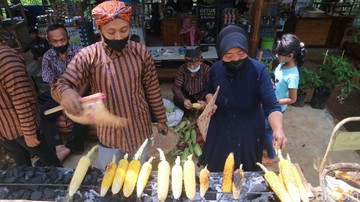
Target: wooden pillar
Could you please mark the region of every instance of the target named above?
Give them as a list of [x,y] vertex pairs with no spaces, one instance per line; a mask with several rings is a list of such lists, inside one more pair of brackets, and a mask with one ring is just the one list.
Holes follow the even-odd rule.
[[264,3],[264,0],[255,0],[253,3],[252,9],[251,26],[250,39],[249,43],[250,47],[249,54],[250,57],[255,58],[259,44],[260,35],[260,31],[262,18],[262,11]]

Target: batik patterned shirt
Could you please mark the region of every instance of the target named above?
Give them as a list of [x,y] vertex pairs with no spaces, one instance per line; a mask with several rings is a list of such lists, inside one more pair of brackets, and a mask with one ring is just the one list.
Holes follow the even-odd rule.
[[5,139],[12,140],[24,135],[27,136],[35,135],[39,125],[39,113],[35,93],[35,88],[33,83],[26,70],[23,58],[14,50],[8,47],[0,46],[0,120],[0,139]]
[[51,90],[53,98],[60,103],[62,92],[70,88],[77,90],[85,83],[89,82],[92,93],[96,93],[101,92],[107,94],[104,103],[109,112],[117,116],[128,118],[127,126],[123,128],[117,128],[113,126],[98,125],[97,130],[100,143],[111,148],[117,148],[128,152],[132,152],[136,151],[143,141],[152,135],[151,126],[150,110],[158,122],[165,123],[166,117],[159,83],[156,71],[152,57],[144,45],[135,42],[129,41],[125,48],[120,52],[113,50],[103,42],[98,42],[83,49],[77,54],[68,66],[64,74],[58,80]]
[[67,66],[75,55],[81,50],[81,47],[74,45],[69,45],[67,52],[66,60],[62,60],[57,52],[52,48],[50,49],[44,54],[42,64],[42,75],[43,81],[50,83],[55,83],[58,78],[64,73],[67,67]]

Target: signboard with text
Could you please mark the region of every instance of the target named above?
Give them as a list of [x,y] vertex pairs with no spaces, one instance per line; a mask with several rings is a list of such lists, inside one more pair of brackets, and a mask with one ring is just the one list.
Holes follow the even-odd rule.
[[198,10],[197,11],[198,19],[197,21],[199,30],[203,33],[203,38],[201,42],[201,44],[215,44],[216,38],[217,38],[218,28],[218,21],[219,11],[217,2],[213,0],[203,0],[198,2],[197,6]]

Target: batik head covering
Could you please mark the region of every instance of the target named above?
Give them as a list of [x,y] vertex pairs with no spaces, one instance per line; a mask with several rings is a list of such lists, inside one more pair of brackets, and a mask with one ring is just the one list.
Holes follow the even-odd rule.
[[[218,38],[219,42],[219,47],[218,47],[220,55],[220,59],[229,49],[234,48],[240,48],[246,52],[247,54],[248,52],[248,40],[246,35],[244,31],[230,31],[227,29],[234,29],[228,26],[227,26],[220,32],[219,37],[220,35],[223,36]],[[226,34],[221,33],[223,32],[226,32]],[[238,27],[241,29],[243,28]]]
[[100,25],[101,26],[117,18],[119,18],[128,22],[130,22],[132,11],[132,10],[131,6],[127,7],[124,2],[123,2],[116,0],[109,0],[111,1],[106,1],[96,6],[92,11],[92,15],[94,19],[96,26],[98,30]]

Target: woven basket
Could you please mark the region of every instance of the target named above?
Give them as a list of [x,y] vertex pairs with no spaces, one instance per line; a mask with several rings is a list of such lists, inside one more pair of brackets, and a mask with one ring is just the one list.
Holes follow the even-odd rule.
[[326,166],[320,176],[320,186],[323,192],[323,197],[324,201],[329,202],[335,202],[335,200],[331,198],[331,197],[327,191],[327,184],[325,180],[325,176],[329,176],[334,177],[335,175],[334,171],[340,171],[348,173],[350,172],[357,173],[357,174],[360,173],[360,164],[354,163],[335,163],[337,164],[332,164],[328,166]]

